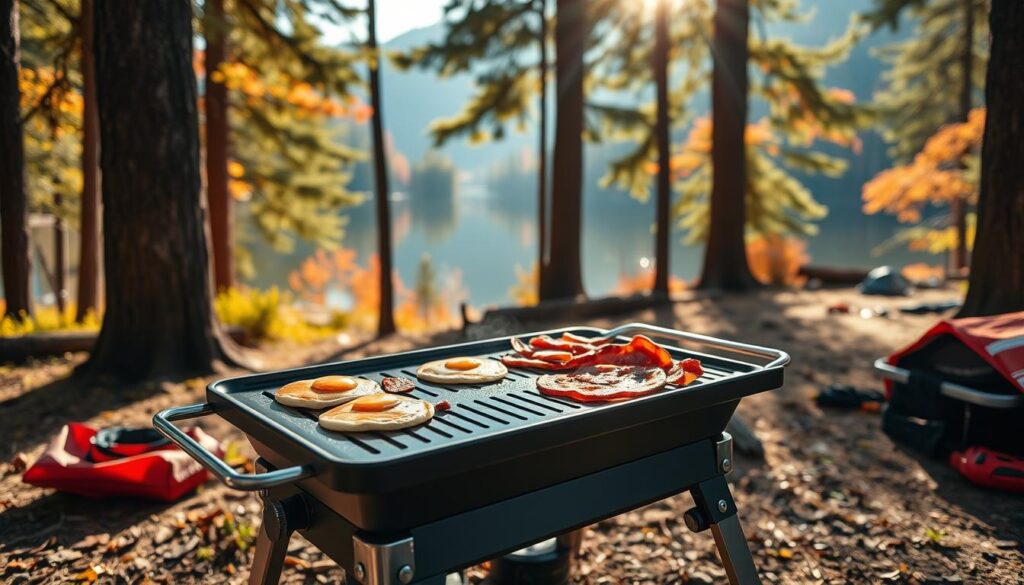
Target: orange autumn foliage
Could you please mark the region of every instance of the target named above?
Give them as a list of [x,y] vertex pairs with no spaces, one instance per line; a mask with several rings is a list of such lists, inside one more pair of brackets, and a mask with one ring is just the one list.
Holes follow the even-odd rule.
[[[371,330],[376,324],[380,302],[379,286],[380,262],[376,253],[370,256],[365,267],[356,262],[356,251],[342,248],[331,251],[319,249],[301,263],[298,269],[291,272],[288,277],[289,287],[305,302],[316,305],[326,305],[327,293],[331,290],[343,291],[350,295],[352,303],[349,322],[358,329]],[[393,273],[396,306],[395,311],[396,324],[401,331],[420,332],[457,325],[457,317],[449,306],[442,301],[433,303],[430,307],[424,307],[414,292],[404,285],[398,274]]]
[[[710,118],[705,116],[696,120],[680,151],[672,156],[670,160],[670,169],[674,179],[689,177],[696,170],[708,164],[712,148],[712,122]],[[763,119],[756,122],[747,124],[744,136],[745,143],[749,147],[764,147],[768,153],[774,155],[778,154],[778,140],[767,119]],[[657,174],[658,166],[652,161],[645,168],[650,174]]]
[[898,166],[883,172],[864,185],[862,194],[865,213],[872,214],[883,212],[897,216],[900,222],[911,223],[920,222],[922,210],[929,205],[946,205],[957,199],[965,199],[972,203],[977,197],[977,189],[965,174],[965,159],[980,148],[984,129],[985,111],[982,107],[970,112],[968,122],[945,125],[930,138],[922,149],[909,164]]
[[944,266],[930,265],[922,262],[907,265],[902,268],[901,273],[906,279],[913,283],[924,282],[931,280],[944,280],[946,273]]
[[776,235],[758,237],[748,241],[747,246],[748,261],[752,274],[762,283],[774,286],[800,286],[807,280],[798,274],[800,267],[809,262],[810,258],[806,251],[806,244],[801,240],[793,238],[786,238]]

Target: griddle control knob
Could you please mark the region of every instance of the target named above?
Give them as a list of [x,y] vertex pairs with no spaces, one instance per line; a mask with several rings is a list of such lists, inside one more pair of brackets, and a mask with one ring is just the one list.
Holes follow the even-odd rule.
[[698,507],[693,507],[684,513],[684,523],[691,531],[697,533],[702,532],[709,527],[709,523],[705,514]]
[[280,501],[271,501],[265,502],[263,520],[267,536],[274,542],[288,539],[293,531],[307,528],[309,524],[309,513],[307,505],[303,497],[299,495],[294,495]]

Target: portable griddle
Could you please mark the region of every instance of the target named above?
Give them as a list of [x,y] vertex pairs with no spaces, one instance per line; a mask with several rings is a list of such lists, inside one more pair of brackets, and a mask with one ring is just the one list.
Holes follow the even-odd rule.
[[[632,400],[605,404],[582,404],[539,394],[535,384],[540,371],[511,368],[504,381],[480,385],[437,385],[419,381],[410,395],[433,402],[449,401],[451,410],[439,411],[429,423],[408,430],[341,434],[319,428],[316,413],[275,403],[272,392],[288,382],[333,374],[360,376],[378,381],[389,375],[415,379],[414,370],[427,361],[457,356],[498,357],[512,352],[508,337],[222,380],[207,386],[206,403],[167,409],[155,415],[153,425],[231,488],[260,491],[264,501],[263,520],[257,540],[250,583],[277,583],[291,533],[296,530],[342,566],[348,575],[364,585],[443,583],[447,574],[687,490],[697,505],[683,517],[692,531],[711,528],[731,584],[760,583],[724,476],[732,469],[731,438],[723,430],[742,397],[781,386],[789,356],[781,351],[642,324],[630,324],[609,331],[578,327],[534,333],[521,337],[568,332],[588,337],[645,335],[702,346],[707,353],[667,346],[674,358],[698,357],[706,373],[694,383]],[[174,426],[172,422],[216,413],[246,434],[260,458],[256,475],[239,474]]]

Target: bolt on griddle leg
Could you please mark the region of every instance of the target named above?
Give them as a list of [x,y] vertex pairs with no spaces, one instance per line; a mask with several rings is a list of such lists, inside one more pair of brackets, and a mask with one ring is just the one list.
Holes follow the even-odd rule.
[[760,580],[738,518],[735,504],[724,476],[720,475],[699,484],[690,490],[696,506],[684,514],[685,524],[695,533],[711,528],[715,541],[730,583],[734,585],[760,585]]

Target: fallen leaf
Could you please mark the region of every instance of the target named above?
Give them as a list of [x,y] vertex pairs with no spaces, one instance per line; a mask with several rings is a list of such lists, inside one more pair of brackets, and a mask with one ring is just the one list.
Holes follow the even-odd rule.
[[284,558],[284,564],[287,566],[299,568],[303,570],[310,568],[310,563],[304,559],[289,555]]
[[97,580],[99,576],[105,574],[106,570],[105,566],[101,564],[96,564],[77,574],[73,578],[77,581],[83,581],[92,582]]
[[899,578],[901,574],[901,572],[898,568],[884,573],[881,573],[878,575],[880,579],[893,580]]
[[22,473],[27,467],[27,456],[23,453],[17,453],[8,463],[11,473]]

